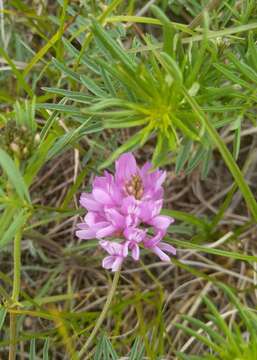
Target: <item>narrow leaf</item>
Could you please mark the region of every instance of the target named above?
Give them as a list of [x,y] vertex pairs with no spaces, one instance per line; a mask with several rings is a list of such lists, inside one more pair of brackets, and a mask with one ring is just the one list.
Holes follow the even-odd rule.
[[30,203],[31,202],[29,193],[25,183],[21,174],[19,170],[14,162],[10,156],[2,149],[0,149],[0,164],[7,175],[15,190],[19,196],[22,200],[26,200]]

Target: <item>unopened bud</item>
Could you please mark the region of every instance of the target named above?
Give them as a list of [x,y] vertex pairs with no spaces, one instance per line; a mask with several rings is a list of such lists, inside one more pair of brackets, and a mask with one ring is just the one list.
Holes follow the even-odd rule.
[[34,140],[37,145],[40,141],[40,134],[38,133],[36,133]]
[[19,153],[20,149],[18,145],[14,142],[13,141],[10,145],[11,150],[16,153]]

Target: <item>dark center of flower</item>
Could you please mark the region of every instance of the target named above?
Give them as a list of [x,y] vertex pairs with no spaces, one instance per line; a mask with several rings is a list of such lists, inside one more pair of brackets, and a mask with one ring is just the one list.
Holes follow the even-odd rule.
[[142,180],[140,176],[136,174],[137,175],[133,175],[129,181],[125,184],[125,188],[128,195],[132,195],[138,200],[140,200],[142,198],[144,190]]

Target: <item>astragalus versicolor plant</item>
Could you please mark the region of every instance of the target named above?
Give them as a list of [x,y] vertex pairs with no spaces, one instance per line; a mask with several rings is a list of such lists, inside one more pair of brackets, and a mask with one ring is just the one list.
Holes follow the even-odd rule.
[[80,204],[88,211],[82,223],[78,224],[79,229],[75,234],[81,239],[99,239],[99,244],[109,255],[103,259],[103,267],[115,271],[119,270],[125,258],[130,254],[134,260],[139,260],[141,247],[148,249],[155,253],[163,261],[170,261],[169,256],[165,253],[176,254],[176,248],[162,241],[165,235],[169,226],[174,220],[168,216],[160,215],[163,203],[163,195],[164,193],[162,185],[166,176],[166,172],[158,170],[153,171],[151,163],[147,162],[142,168],[138,167],[135,159],[132,153],[127,153],[120,156],[115,165],[115,174],[113,175],[106,171],[102,177],[96,177],[93,182],[93,188],[91,193],[82,193],[80,200]]

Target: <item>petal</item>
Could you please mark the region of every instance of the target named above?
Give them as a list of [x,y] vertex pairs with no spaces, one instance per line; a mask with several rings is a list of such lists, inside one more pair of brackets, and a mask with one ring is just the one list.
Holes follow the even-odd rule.
[[99,241],[100,246],[109,253],[110,253],[109,247],[110,249],[110,243],[111,245],[110,241],[104,240],[100,240],[102,241]]
[[126,218],[125,225],[127,228],[130,227],[135,227],[139,225],[140,221],[138,217],[136,215],[132,214],[131,215],[127,215]]
[[88,223],[87,225],[84,221],[83,223],[79,223],[77,224],[77,228],[83,230],[85,229],[86,230],[89,228]]
[[131,253],[132,257],[135,261],[138,261],[139,260],[140,252],[139,246],[136,244],[135,244],[132,249]]
[[144,230],[136,228],[130,228],[132,227],[125,229],[124,234],[127,240],[138,243],[144,240],[144,239],[146,235],[146,230]]
[[120,256],[116,256],[116,258],[114,262],[113,263],[112,268],[112,272],[116,272],[116,271],[120,270],[120,268],[124,259],[124,258]]
[[150,224],[154,227],[165,232],[171,223],[174,222],[174,219],[168,216],[162,215],[158,215],[160,216],[156,216],[149,221],[149,225]]
[[128,248],[129,244],[130,243],[126,242],[122,244],[121,243],[121,248],[120,255],[123,257],[127,257],[128,253]]
[[108,256],[104,258],[102,262],[102,264],[103,268],[107,269],[111,269],[116,259],[116,257],[114,256]]
[[119,257],[122,253],[123,247],[121,244],[115,242],[103,240],[102,239],[99,243],[101,247],[111,255],[116,256],[118,255]]
[[176,255],[176,251],[175,247],[174,247],[171,245],[167,243],[161,242],[160,241],[159,245],[158,245],[161,250],[165,251],[174,255]]
[[164,253],[158,246],[156,246],[151,249],[162,261],[166,262],[170,262],[170,260],[169,256]]
[[157,200],[162,198],[163,196],[163,191],[162,184],[164,181],[166,176],[166,172],[158,170],[152,171],[147,170],[149,171],[148,172],[144,174],[142,174],[143,183],[144,187],[144,198],[146,199]]
[[142,179],[144,180],[150,172],[150,170],[151,170],[153,166],[150,162],[146,162],[140,170],[140,174]]
[[148,202],[142,202],[140,206],[140,218],[145,222],[149,221],[152,217],[152,215],[151,202],[147,201]]
[[88,212],[84,218],[85,223],[90,227],[95,225],[96,221],[96,214],[92,212]]
[[163,182],[165,181],[166,175],[166,171],[156,171],[154,175],[156,176],[155,185],[155,189],[157,189],[162,186]]
[[138,170],[137,166],[136,161],[132,153],[126,153],[122,155],[121,155],[115,164],[116,172],[115,176],[116,180],[119,184],[123,184],[124,182],[130,180],[131,176],[136,174]]
[[140,208],[140,217],[144,222],[148,222],[149,221],[160,213],[162,207],[163,201],[161,200],[154,201],[150,200],[149,201],[145,201],[141,203]]
[[102,206],[102,205],[93,198],[91,194],[84,194],[86,193],[82,194],[80,198],[80,202],[81,206],[85,208],[89,211],[97,211],[101,210]]
[[125,217],[120,214],[116,209],[110,208],[112,209],[106,209],[105,211],[107,220],[109,220],[113,225],[114,226],[118,229],[123,228],[125,225]]
[[101,229],[96,231],[96,236],[97,238],[101,238],[112,235],[112,234],[116,232],[117,230],[113,225],[109,225]]
[[144,242],[144,246],[148,248],[151,248],[155,246],[160,243],[161,240],[163,236],[164,235],[160,232],[158,232],[155,236],[151,238],[147,238]]
[[75,233],[78,238],[87,240],[90,239],[94,239],[96,236],[95,230],[91,229],[86,229],[88,230],[79,230],[75,232],[77,233]]
[[105,190],[108,190],[109,185],[111,184],[113,180],[113,176],[109,173],[106,170],[103,177],[97,176],[95,177],[93,183],[93,188],[101,188]]
[[121,209],[124,214],[133,213],[137,211],[139,203],[138,202],[135,198],[134,196],[128,196],[123,198],[122,203]]
[[95,200],[101,204],[106,205],[112,205],[113,203],[113,201],[110,195],[104,190],[100,188],[94,188],[92,192],[93,196],[94,196]]

